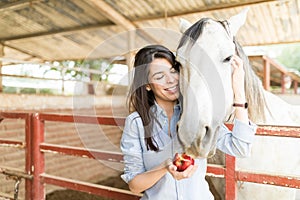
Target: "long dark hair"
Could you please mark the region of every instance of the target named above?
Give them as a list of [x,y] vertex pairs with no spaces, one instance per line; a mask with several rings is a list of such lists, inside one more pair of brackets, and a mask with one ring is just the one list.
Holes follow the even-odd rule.
[[146,89],[146,85],[149,84],[148,78],[149,72],[149,65],[154,59],[159,58],[163,58],[170,62],[174,69],[179,72],[180,64],[176,61],[173,53],[167,48],[163,46],[159,45],[150,45],[143,48],[138,51],[135,57],[134,68],[134,75],[132,83],[129,91],[128,102],[130,112],[137,111],[142,121],[144,127],[145,133],[145,139],[146,145],[148,150],[158,151],[159,147],[153,137],[153,128],[154,122],[160,124],[151,110],[150,108],[155,104],[155,98],[154,94],[152,90],[148,91]]

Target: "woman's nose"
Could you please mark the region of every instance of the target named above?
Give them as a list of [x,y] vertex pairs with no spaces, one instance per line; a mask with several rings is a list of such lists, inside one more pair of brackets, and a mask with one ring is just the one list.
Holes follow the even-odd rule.
[[175,80],[175,78],[173,74],[169,73],[167,76],[167,83],[173,83]]

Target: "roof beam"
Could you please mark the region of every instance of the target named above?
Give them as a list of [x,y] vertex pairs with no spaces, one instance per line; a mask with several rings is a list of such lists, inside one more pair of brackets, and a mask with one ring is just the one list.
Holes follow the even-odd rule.
[[248,44],[246,43],[242,45],[244,46],[266,46],[271,45],[286,44],[293,44],[300,43],[300,40],[292,40],[290,41],[278,41],[272,42],[260,43],[262,42]]
[[101,28],[109,26],[111,24],[100,23],[98,24],[84,26],[74,27],[61,30],[57,30],[48,32],[44,32],[29,34],[25,35],[13,36],[4,38],[0,38],[0,41],[5,42],[15,40],[32,38],[37,37],[45,36],[49,36],[57,34],[72,33],[72,32],[83,31],[88,30]]
[[4,12],[10,10],[14,10],[19,9],[25,7],[31,6],[35,3],[38,3],[42,1],[43,0],[20,0],[15,2],[9,3],[5,3],[4,5],[0,6],[0,12]]
[[[168,18],[171,17],[180,17],[185,15],[194,14],[205,12],[227,9],[240,7],[261,4],[273,2],[278,2],[278,0],[254,0],[250,2],[231,1],[233,2],[231,3],[227,3],[221,4],[223,3],[213,5],[211,6],[204,7],[200,7],[197,9],[190,11],[186,11],[175,13],[168,13]],[[163,12],[162,15],[153,16],[149,17],[141,17],[138,19],[134,21],[139,22],[137,21],[151,20],[160,19],[164,17],[165,17]]]
[[13,46],[0,42],[0,44],[9,48],[13,49],[22,53],[33,57],[33,58],[37,58],[42,60],[46,60],[43,58],[39,55],[35,54],[31,52],[26,51],[22,49],[17,48]]
[[95,5],[101,14],[106,17],[117,25],[119,25],[123,27],[127,30],[130,30],[138,28],[133,24],[133,23],[118,12],[112,7],[108,4],[102,0],[90,0],[89,2]]
[[[121,26],[127,30],[134,30],[140,27],[138,27],[138,26],[118,12],[111,6],[109,4],[102,0],[89,0],[89,2],[95,5],[102,14],[117,25]],[[146,32],[142,30],[138,31],[146,38],[151,40],[156,43],[160,43],[158,41]]]

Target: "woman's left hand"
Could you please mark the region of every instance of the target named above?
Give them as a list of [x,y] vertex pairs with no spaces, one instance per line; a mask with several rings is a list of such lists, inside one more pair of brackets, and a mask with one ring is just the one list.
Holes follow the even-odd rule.
[[245,96],[245,88],[244,84],[245,74],[243,66],[243,62],[241,58],[236,55],[234,55],[232,59],[231,65],[233,69],[232,78],[232,86],[234,94],[234,102],[239,103],[243,103],[246,101]]

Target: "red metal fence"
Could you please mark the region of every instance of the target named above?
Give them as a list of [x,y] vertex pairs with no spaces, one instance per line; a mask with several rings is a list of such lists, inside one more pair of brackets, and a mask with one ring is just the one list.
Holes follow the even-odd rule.
[[[51,121],[77,123],[113,125],[124,125],[125,118],[98,117],[65,115],[52,114],[30,113],[23,113],[1,112],[0,119],[10,118],[11,119],[25,119],[25,141],[16,141],[0,139],[0,145],[7,145],[17,147],[21,147],[25,149],[25,171],[21,172],[11,169],[0,167],[0,173],[10,176],[15,177],[17,181],[22,178],[25,179],[25,200],[44,200],[46,195],[45,185],[49,184],[110,198],[120,200],[139,199],[141,195],[135,195],[129,191],[75,180],[62,177],[55,176],[45,173],[45,160],[44,153],[47,152],[83,157],[114,162],[122,162],[122,154],[115,152],[99,151],[82,148],[45,143],[44,138],[44,122]],[[284,176],[268,174],[261,174],[236,170],[234,157],[226,155],[226,161],[225,166],[217,165],[208,165],[207,172],[207,176],[225,177],[226,189],[225,200],[231,200],[236,199],[237,194],[236,183],[238,181],[250,182],[264,184],[270,184],[285,187],[300,188],[300,177]],[[266,136],[289,137],[300,138],[300,127],[274,126],[258,126],[257,135]],[[226,125],[231,129],[233,125]],[[16,194],[15,197],[9,199],[17,199]]]

